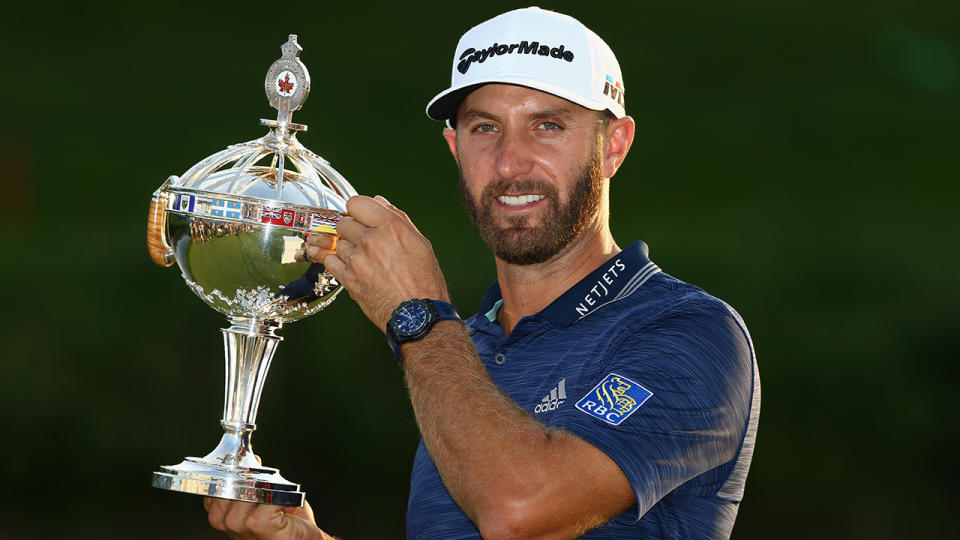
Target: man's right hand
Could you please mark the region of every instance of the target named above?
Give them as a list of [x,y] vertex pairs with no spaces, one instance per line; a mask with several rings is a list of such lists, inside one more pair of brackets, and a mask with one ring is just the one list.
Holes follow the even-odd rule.
[[337,540],[332,536],[328,535],[317,527],[310,505],[306,501],[303,507],[288,507],[266,504],[260,504],[209,497],[204,497],[204,506],[208,512],[209,523],[216,529],[240,540]]
[[[394,309],[406,300],[424,298],[450,302],[445,280],[430,243],[420,232],[406,214],[380,196],[374,198],[358,195],[347,200],[348,215],[344,215],[338,223],[337,230],[339,236],[334,247],[334,253],[326,256],[323,262],[327,272],[333,274],[348,291],[351,297],[379,330],[384,331]],[[321,244],[311,244],[309,259],[314,260],[316,248],[322,248]]]

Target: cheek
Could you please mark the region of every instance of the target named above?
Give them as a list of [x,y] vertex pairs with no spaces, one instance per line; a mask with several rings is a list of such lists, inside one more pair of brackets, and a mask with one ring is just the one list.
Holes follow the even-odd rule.
[[481,183],[476,181],[477,177],[477,174],[472,174],[461,165],[459,173],[459,184],[460,190],[463,196],[468,198],[476,204],[480,201],[482,195],[483,187]]
[[468,158],[464,159],[462,154],[459,163],[459,172],[462,189],[465,187],[469,193],[475,197],[479,196],[487,185],[496,181],[496,175],[493,168],[482,157],[472,153]]
[[590,152],[584,150],[583,145],[578,141],[569,139],[562,141],[553,141],[543,144],[540,152],[536,153],[535,160],[538,168],[544,172],[553,180],[558,183],[573,179],[578,175],[589,156]]
[[460,160],[460,167],[467,173],[473,175],[482,174],[484,170],[488,170],[496,160],[493,154],[475,146],[461,147]]

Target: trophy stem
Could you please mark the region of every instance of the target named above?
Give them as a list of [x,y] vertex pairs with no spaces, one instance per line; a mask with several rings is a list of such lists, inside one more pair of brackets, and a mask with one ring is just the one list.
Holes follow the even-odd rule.
[[231,327],[221,330],[224,338],[225,366],[225,382],[223,416],[220,422],[225,432],[216,450],[204,457],[204,461],[220,463],[224,465],[256,468],[260,467],[254,456],[251,442],[252,432],[257,428],[255,423],[262,391],[276,347],[283,338],[273,333],[282,326],[277,322],[231,316]]
[[255,423],[262,391],[276,347],[283,338],[274,333],[282,324],[277,322],[231,317],[231,328],[222,329],[225,351],[225,387],[223,417],[221,422],[226,430],[256,430]]
[[251,441],[263,386],[277,345],[283,339],[274,333],[282,323],[252,318],[231,317],[231,326],[223,330],[225,353],[225,391],[223,417],[221,421],[224,433],[217,447],[203,458],[189,457],[177,466],[163,466],[161,471],[155,472],[152,484],[158,488],[245,501],[278,504],[288,506],[302,506],[304,497],[297,484],[291,483],[282,477],[277,469],[263,466],[254,456]]

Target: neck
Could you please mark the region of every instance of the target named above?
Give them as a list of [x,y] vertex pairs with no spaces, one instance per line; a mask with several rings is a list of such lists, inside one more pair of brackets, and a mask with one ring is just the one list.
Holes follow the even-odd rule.
[[509,335],[519,320],[542,310],[604,262],[621,250],[613,240],[606,219],[601,219],[586,230],[582,235],[556,255],[545,262],[531,265],[512,265],[496,257],[497,274],[503,302],[498,318],[505,334]]

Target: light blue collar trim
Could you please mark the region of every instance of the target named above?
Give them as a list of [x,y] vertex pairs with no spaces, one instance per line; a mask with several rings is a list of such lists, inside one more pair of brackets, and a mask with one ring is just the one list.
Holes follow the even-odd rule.
[[502,307],[503,303],[503,298],[497,300],[493,307],[485,315],[488,320],[492,323],[495,322],[499,311]]

